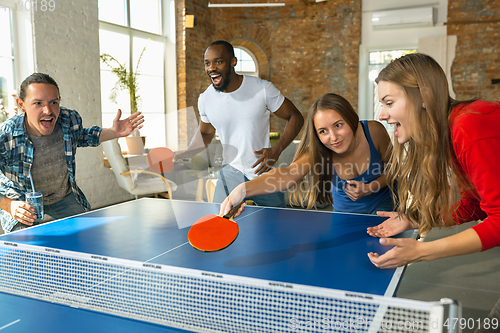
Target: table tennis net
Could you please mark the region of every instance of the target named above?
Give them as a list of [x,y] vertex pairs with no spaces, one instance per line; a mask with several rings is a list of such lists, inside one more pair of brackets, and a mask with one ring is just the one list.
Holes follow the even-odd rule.
[[0,242],[0,291],[133,319],[196,332],[423,332],[440,332],[451,308],[456,312],[457,305],[451,301],[425,302],[386,297],[239,277],[162,265],[132,261],[7,242]]

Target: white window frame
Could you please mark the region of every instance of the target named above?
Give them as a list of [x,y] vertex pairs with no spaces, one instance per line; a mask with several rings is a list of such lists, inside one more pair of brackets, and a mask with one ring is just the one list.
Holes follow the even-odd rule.
[[8,113],[8,117],[12,117],[14,112],[13,109],[15,100],[12,96],[12,94],[15,89],[17,83],[15,75],[16,75],[16,71],[15,66],[16,62],[15,58],[14,41],[14,31],[12,15],[12,9],[3,7],[0,10],[6,11],[1,14],[7,14],[8,10],[8,19],[9,29],[11,40],[10,51],[10,55],[0,55],[0,59],[10,61],[10,69],[12,73],[12,82],[8,82],[7,91],[2,91],[2,95],[0,95],[0,99],[3,99],[4,94],[8,95],[7,96],[6,100],[3,101],[3,106]]
[[35,72],[36,72],[34,52],[32,30],[32,19],[30,10],[23,8],[18,10],[16,2],[7,1],[1,3],[0,11],[6,10],[10,9],[10,20],[12,44],[13,70],[13,85],[12,90],[9,94],[9,116],[13,116],[13,107],[15,107],[15,98],[11,96],[11,92],[17,94],[17,90],[21,82],[28,76]]
[[255,65],[255,70],[254,72],[236,71],[237,73],[238,74],[254,76],[259,77],[259,72],[258,63],[256,58],[254,54],[248,48],[241,46],[234,46],[234,49],[240,49],[246,52],[252,59]]
[[[361,47],[360,51],[359,64],[358,94],[358,107],[360,119],[365,119],[370,120],[374,119],[374,97],[375,99],[374,93],[373,80],[370,79],[370,73],[369,55],[371,52],[396,50],[411,49],[418,49],[418,45],[410,44],[401,44],[399,45],[390,45],[382,47],[375,47],[367,48]],[[383,64],[382,68],[386,66]]]
[[[146,39],[153,37],[154,41],[163,43],[164,47],[164,60],[163,73],[164,89],[163,93],[164,103],[165,125],[164,123],[165,130],[164,145],[172,149],[177,149],[178,145],[177,128],[177,90],[176,67],[175,30],[175,0],[160,0],[160,10],[162,15],[162,19],[160,23],[161,34],[153,33],[132,28],[130,16],[130,0],[126,0],[126,25],[124,26],[104,21],[99,21],[99,30],[106,30],[112,32],[128,35],[129,41],[129,61],[133,56],[133,38],[136,37]],[[101,96],[101,99],[108,98],[108,96]],[[135,66],[135,64],[130,64],[130,60],[128,66]],[[149,143],[146,139],[146,147]]]

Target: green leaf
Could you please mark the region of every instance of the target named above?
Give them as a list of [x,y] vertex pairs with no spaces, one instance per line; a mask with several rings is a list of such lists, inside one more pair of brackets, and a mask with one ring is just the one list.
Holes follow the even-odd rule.
[[[101,54],[100,59],[105,65],[111,69],[111,72],[117,76],[118,80],[112,89],[109,98],[112,101],[116,103],[116,101],[118,90],[127,90],[130,95],[130,103],[131,113],[138,111],[138,103],[140,100],[140,96],[138,93],[139,89],[137,81],[137,77],[139,74],[139,66],[146,48],[148,44],[145,45],[140,55],[134,70],[130,67],[129,70],[126,65],[121,63],[111,55],[107,54]],[[153,36],[149,39],[152,40]]]

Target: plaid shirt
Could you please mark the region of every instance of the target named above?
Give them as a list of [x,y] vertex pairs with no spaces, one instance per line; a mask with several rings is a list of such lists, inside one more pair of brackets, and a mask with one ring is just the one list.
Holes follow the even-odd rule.
[[[0,195],[11,199],[24,201],[26,192],[30,191],[31,187],[29,177],[33,159],[34,146],[32,142],[29,138],[25,125],[25,112],[8,120],[0,127]],[[77,185],[75,177],[76,171],[75,155],[77,147],[98,146],[101,128],[96,126],[89,128],[82,128],[82,120],[79,114],[74,110],[60,107],[60,112],[57,123],[61,125],[63,135],[65,155],[69,173],[69,181],[77,200],[87,212],[90,210],[90,205],[85,197],[83,193]],[[10,214],[0,209],[0,217],[2,228],[9,232],[17,222]]]

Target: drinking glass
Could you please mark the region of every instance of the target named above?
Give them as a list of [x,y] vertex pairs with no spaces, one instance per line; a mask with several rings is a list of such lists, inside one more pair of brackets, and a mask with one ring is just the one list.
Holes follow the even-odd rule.
[[30,205],[31,207],[35,208],[35,213],[37,216],[36,221],[40,222],[43,218],[44,213],[43,202],[43,196],[42,192],[27,192],[26,195],[26,203]]

